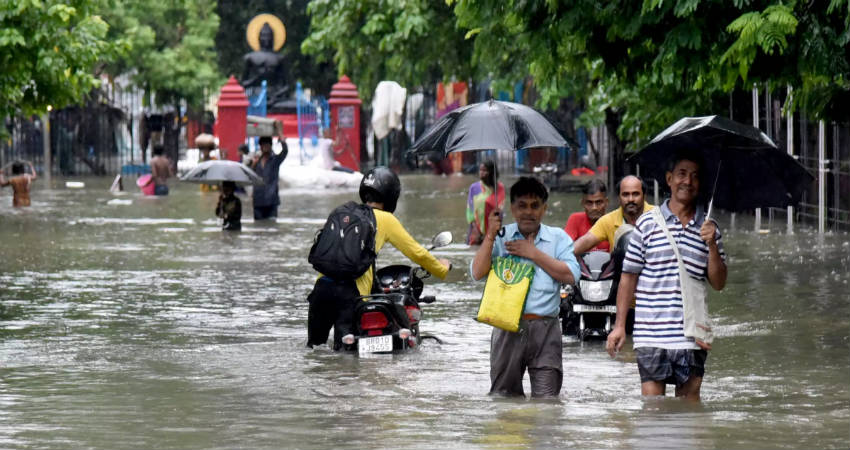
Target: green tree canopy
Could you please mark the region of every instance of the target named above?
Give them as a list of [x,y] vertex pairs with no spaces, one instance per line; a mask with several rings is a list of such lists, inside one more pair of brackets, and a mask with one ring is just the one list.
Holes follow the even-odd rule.
[[98,61],[115,53],[117,46],[106,38],[109,25],[95,13],[100,5],[97,0],[0,0],[0,88],[0,118],[20,113],[27,115],[44,113],[48,105],[58,108],[79,101],[93,88],[99,85],[99,78],[95,71]]
[[843,11],[836,0],[828,7],[814,2],[691,0],[598,1],[540,2],[521,0],[457,0],[454,4],[459,24],[474,34],[476,63],[497,68],[497,75],[510,81],[525,67],[534,78],[545,105],[554,105],[560,97],[574,97],[586,110],[581,120],[588,124],[608,123],[631,146],[639,145],[681,116],[723,111],[722,102],[730,90],[766,83],[773,88],[793,86],[797,104],[812,117],[835,117],[836,98],[847,95],[850,84],[847,50],[850,3]]
[[619,150],[638,147],[681,116],[710,114],[727,110],[729,91],[767,84],[771,89],[794,87],[794,108],[805,110],[809,117],[847,119],[850,88],[850,66],[847,49],[850,42],[850,3],[843,0],[819,1],[771,0],[628,0],[559,2],[554,0],[452,0],[443,1],[313,0],[308,8],[312,17],[311,34],[302,47],[307,51],[333,58],[341,72],[349,72],[368,98],[370,88],[382,79],[394,79],[407,85],[428,83],[452,73],[482,78],[492,74],[498,89],[531,74],[541,95],[538,107],[553,108],[564,98],[572,98],[582,110],[581,125],[606,125],[620,139]]
[[125,44],[126,52],[124,57],[113,61],[109,69],[115,75],[126,73],[130,75],[136,85],[155,95],[157,103],[175,105],[184,99],[190,107],[200,107],[209,95],[223,83],[224,79],[219,72],[216,64],[215,39],[220,19],[215,12],[216,0],[171,0],[166,2],[129,0],[125,1],[111,0],[103,15],[110,26],[109,37]]
[[312,0],[307,8],[311,18],[311,32],[301,47],[305,53],[316,55],[319,60],[331,60],[336,64],[339,75],[347,74],[358,87],[361,97],[368,102],[378,82],[390,79],[406,86],[422,86],[453,75],[464,79],[471,75],[472,42],[464,38],[465,32],[458,27],[451,7],[443,0]]

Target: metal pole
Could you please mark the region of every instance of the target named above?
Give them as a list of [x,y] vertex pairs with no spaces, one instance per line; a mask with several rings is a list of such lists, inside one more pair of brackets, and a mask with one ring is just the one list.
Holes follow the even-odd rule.
[[[788,90],[788,94],[786,102],[786,112],[787,134],[786,136],[787,152],[790,156],[794,157],[793,138],[794,140],[793,121],[793,113],[790,112],[790,106],[792,102],[793,90],[792,86],[788,85],[787,90]],[[793,224],[794,208],[791,206],[787,206],[787,234],[793,234]]]
[[[753,121],[753,125],[755,128],[759,128],[759,96],[757,84],[753,83],[752,99]],[[761,228],[761,209],[756,207],[755,214],[754,228],[756,232],[759,232]]]
[[832,156],[833,192],[833,225],[834,229],[838,228],[839,221],[840,193],[840,159],[839,149],[841,148],[839,145],[839,131],[838,124],[834,122],[832,128],[833,132],[832,145],[833,151]]
[[825,149],[826,145],[825,138],[825,122],[821,119],[818,123],[818,230],[819,234],[823,234],[825,231],[825,184],[826,168]]
[[654,195],[654,205],[659,205],[659,184],[657,180],[653,179]]
[[50,113],[51,107],[48,107],[48,111],[42,114],[42,124],[43,146],[43,153],[44,157],[43,168],[43,174],[46,186],[50,187],[51,183],[51,174],[52,170],[51,157],[50,132]]

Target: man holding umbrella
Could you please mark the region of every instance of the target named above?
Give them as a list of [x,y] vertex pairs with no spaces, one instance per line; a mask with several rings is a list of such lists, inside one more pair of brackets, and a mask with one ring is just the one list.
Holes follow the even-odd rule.
[[[641,395],[664,395],[667,383],[676,385],[676,396],[695,401],[699,400],[705,362],[710,344],[685,335],[686,324],[683,291],[694,281],[682,279],[682,267],[686,272],[686,276],[700,281],[705,280],[717,291],[725,286],[727,270],[721,237],[715,222],[707,218],[703,207],[698,201],[700,192],[702,157],[697,151],[681,150],[674,153],[667,168],[666,181],[672,196],[655,211],[643,214],[638,220],[623,263],[623,271],[617,295],[617,317],[614,329],[608,336],[606,349],[613,358],[625,342],[626,312],[633,296],[637,293],[635,323],[633,340],[641,382]],[[680,256],[684,264],[679,263]]]

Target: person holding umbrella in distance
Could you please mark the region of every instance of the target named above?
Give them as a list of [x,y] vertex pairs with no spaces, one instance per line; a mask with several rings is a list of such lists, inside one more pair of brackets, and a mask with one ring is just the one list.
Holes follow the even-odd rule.
[[221,193],[216,208],[215,215],[223,220],[223,230],[241,231],[241,202],[235,194],[237,186],[250,184],[256,186],[262,186],[264,182],[260,176],[244,164],[228,160],[210,160],[201,163],[181,178],[182,181],[211,185],[221,183]]
[[216,216],[222,219],[222,229],[229,231],[241,231],[241,219],[242,211],[240,199],[235,195],[236,183],[232,181],[223,181],[221,184],[221,191],[216,208]]

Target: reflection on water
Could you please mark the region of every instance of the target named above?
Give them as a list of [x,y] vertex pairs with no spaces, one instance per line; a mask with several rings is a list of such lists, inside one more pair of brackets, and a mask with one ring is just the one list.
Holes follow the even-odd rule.
[[[168,198],[141,198],[132,191],[116,197],[106,192],[111,180],[90,179],[83,190],[35,188],[32,208],[23,211],[0,206],[0,240],[3,258],[0,268],[0,448],[198,448],[437,448],[843,448],[850,438],[850,285],[850,238],[845,234],[816,237],[809,233],[756,235],[740,214],[733,230],[721,216],[731,268],[726,290],[710,298],[718,336],[708,360],[702,405],[689,405],[672,398],[641,399],[633,352],[628,346],[612,361],[599,343],[565,339],[563,392],[559,401],[489,398],[489,328],[473,320],[483,285],[469,281],[464,271],[474,252],[462,243],[466,229],[463,207],[471,177],[403,176],[404,195],[396,214],[421,243],[445,228],[455,234],[455,243],[436,252],[456,264],[446,283],[427,279],[426,294],[438,297],[437,303],[425,305],[422,332],[442,338],[442,345],[429,340],[419,351],[368,359],[305,347],[306,296],[316,276],[305,260],[314,235],[331,208],[357,195],[352,191],[283,190],[279,220],[256,222],[245,216],[241,233],[220,232],[213,213],[217,197],[199,193],[195,185],[176,185]],[[546,223],[560,226],[579,203],[576,195],[553,193]],[[401,253],[388,246],[379,257],[379,265],[404,262]]]

